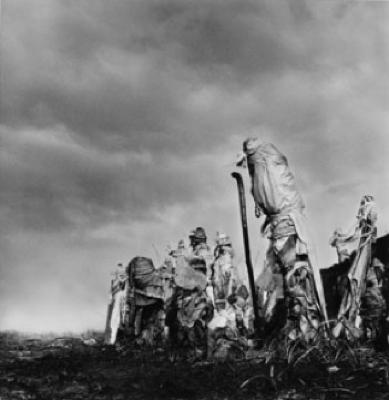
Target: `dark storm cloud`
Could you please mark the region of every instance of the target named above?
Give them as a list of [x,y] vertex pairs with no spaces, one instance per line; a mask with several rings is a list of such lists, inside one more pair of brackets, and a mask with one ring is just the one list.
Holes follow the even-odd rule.
[[[374,37],[383,38],[380,26],[366,38],[364,32],[355,31],[355,40],[350,40],[345,30],[355,29],[347,20],[336,16],[336,10],[319,7],[322,16],[302,1],[289,2],[288,7],[272,2],[225,2],[221,8],[219,2],[113,2],[108,6],[103,1],[91,2],[40,2],[38,6],[17,1],[6,3],[4,22],[4,73],[7,77],[3,84],[3,118],[6,123],[42,127],[59,124],[105,148],[149,149],[155,152],[174,150],[187,155],[190,149],[201,150],[216,146],[225,135],[264,120],[283,133],[302,134],[311,120],[311,126],[322,126],[328,117],[326,100],[316,90],[318,86],[328,83],[328,77],[341,58],[342,64],[352,70],[359,67],[359,62],[369,57],[373,64],[379,56],[376,52],[382,47]],[[303,89],[311,98],[316,91],[314,102],[301,101],[298,91],[293,98],[293,86],[274,89],[274,84],[291,71],[296,71],[307,86]],[[256,112],[235,113],[243,96],[251,97],[251,107],[256,107]],[[279,96],[291,96],[290,102],[280,104]],[[200,132],[209,132],[205,141],[197,138]],[[361,26],[369,24],[370,18],[363,16]],[[291,113],[280,121],[279,114],[286,112]],[[333,29],[326,29],[329,21]]]
[[[167,207],[177,202],[192,204],[200,197],[212,194],[215,187],[213,181],[215,175],[207,165],[193,157],[192,161],[197,169],[195,174],[191,171],[192,165],[184,165],[173,153],[169,158],[153,156],[149,153],[129,152],[125,151],[109,152],[76,142],[73,135],[68,133],[64,128],[56,127],[55,130],[36,131],[32,130],[22,132],[5,129],[1,133],[3,156],[0,160],[0,165],[3,172],[0,181],[3,189],[0,196],[3,204],[3,217],[9,224],[18,224],[28,229],[47,230],[67,229],[78,226],[87,229],[118,220],[128,219],[145,220],[156,218],[156,212],[160,213]],[[192,180],[188,186],[189,175]]]
[[[292,17],[286,12],[267,3],[249,2],[243,7],[235,2],[228,2],[222,7],[211,2],[191,2],[185,5],[181,2],[150,3],[140,2],[114,2],[107,6],[102,2],[94,2],[91,8],[89,2],[40,2],[38,7],[18,1],[6,3],[4,21],[4,74],[7,78],[3,83],[3,120],[10,124],[21,124],[45,127],[59,123],[103,146],[117,146],[137,149],[146,145],[169,149],[174,143],[177,149],[187,153],[187,147],[178,145],[183,137],[190,145],[202,149],[205,142],[192,139],[199,129],[212,131],[204,147],[214,145],[224,133],[223,121],[216,127],[212,114],[187,104],[187,99],[206,85],[213,85],[225,102],[217,106],[227,115],[226,127],[233,122],[228,117],[228,111],[234,108],[237,96],[245,89],[245,82],[253,83],[253,78],[266,79],[292,67],[309,68],[308,54],[289,40],[290,27],[285,28]],[[296,27],[297,37],[301,33]],[[234,125],[239,126],[239,118]]]

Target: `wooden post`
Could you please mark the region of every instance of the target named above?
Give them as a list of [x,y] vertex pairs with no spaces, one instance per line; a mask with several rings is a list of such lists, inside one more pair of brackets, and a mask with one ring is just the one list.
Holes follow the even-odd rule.
[[241,174],[237,172],[233,172],[231,175],[236,180],[238,189],[239,200],[241,220],[242,225],[244,246],[246,263],[249,281],[250,288],[252,296],[253,307],[254,313],[254,327],[257,334],[260,327],[260,321],[258,309],[257,292],[256,292],[254,276],[253,268],[249,243],[248,229],[247,220],[246,203],[244,185],[243,180]]

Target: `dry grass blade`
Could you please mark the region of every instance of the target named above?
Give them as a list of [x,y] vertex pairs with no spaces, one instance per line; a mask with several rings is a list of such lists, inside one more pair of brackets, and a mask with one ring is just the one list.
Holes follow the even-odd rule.
[[325,392],[341,392],[351,394],[353,395],[357,392],[346,388],[321,388],[320,391]]
[[256,375],[252,377],[251,377],[243,382],[240,386],[240,389],[242,389],[244,388],[253,381],[257,379],[263,379],[269,382],[273,385],[273,383],[272,379],[263,374],[258,374],[260,375]]
[[300,340],[296,340],[296,341],[287,347],[287,358],[288,364],[291,364],[294,356],[295,355],[295,351],[297,347],[301,342]]
[[306,351],[299,357],[296,360],[293,364],[295,366],[305,358],[314,350],[318,348],[318,346],[314,346],[310,348]]
[[343,346],[342,348],[341,346],[336,352],[335,358],[334,360],[335,362],[338,361],[339,358],[342,354],[344,350]]
[[359,364],[357,356],[357,352],[356,349],[352,348],[348,342],[346,340],[344,343],[344,347],[347,351],[347,355],[348,354],[352,357],[348,357],[348,361],[351,362],[351,360],[353,361],[352,363],[354,368]]

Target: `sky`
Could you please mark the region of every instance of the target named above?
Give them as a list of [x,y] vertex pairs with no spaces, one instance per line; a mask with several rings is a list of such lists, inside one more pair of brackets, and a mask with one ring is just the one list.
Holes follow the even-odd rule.
[[[366,0],[210,1],[39,0],[1,0],[0,80],[0,328],[36,332],[62,332],[104,328],[111,273],[118,262],[128,263],[136,255],[151,256],[156,264],[163,258],[167,245],[186,237],[195,226],[205,227],[211,245],[218,230],[230,235],[237,253],[236,262],[244,280],[243,246],[235,182],[230,176],[235,158],[247,136],[256,136],[275,145],[286,155],[307,205],[308,220],[320,267],[328,267],[337,257],[327,241],[337,226],[347,228],[354,220],[361,195],[371,192],[378,202],[380,234],[389,233],[389,173],[387,168],[389,147],[389,2]],[[251,194],[247,191],[251,249],[257,274],[261,268],[267,243],[259,233],[260,223],[254,216]],[[247,171],[243,170],[247,190],[249,186]]]

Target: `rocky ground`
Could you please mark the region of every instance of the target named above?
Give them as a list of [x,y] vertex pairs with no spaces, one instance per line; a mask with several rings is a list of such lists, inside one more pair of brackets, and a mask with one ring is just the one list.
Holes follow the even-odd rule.
[[246,399],[321,399],[389,399],[389,353],[376,353],[367,348],[356,350],[352,353],[350,362],[340,356],[337,363],[329,359],[327,363],[312,357],[313,351],[305,352],[291,362],[281,361],[264,352],[252,352],[240,360],[220,362],[201,362],[174,361],[165,350],[149,350],[129,347],[118,349],[104,346],[99,335],[89,339],[69,338],[22,340],[3,335],[1,345],[0,378],[0,400],[13,399],[97,399],[132,399]]

